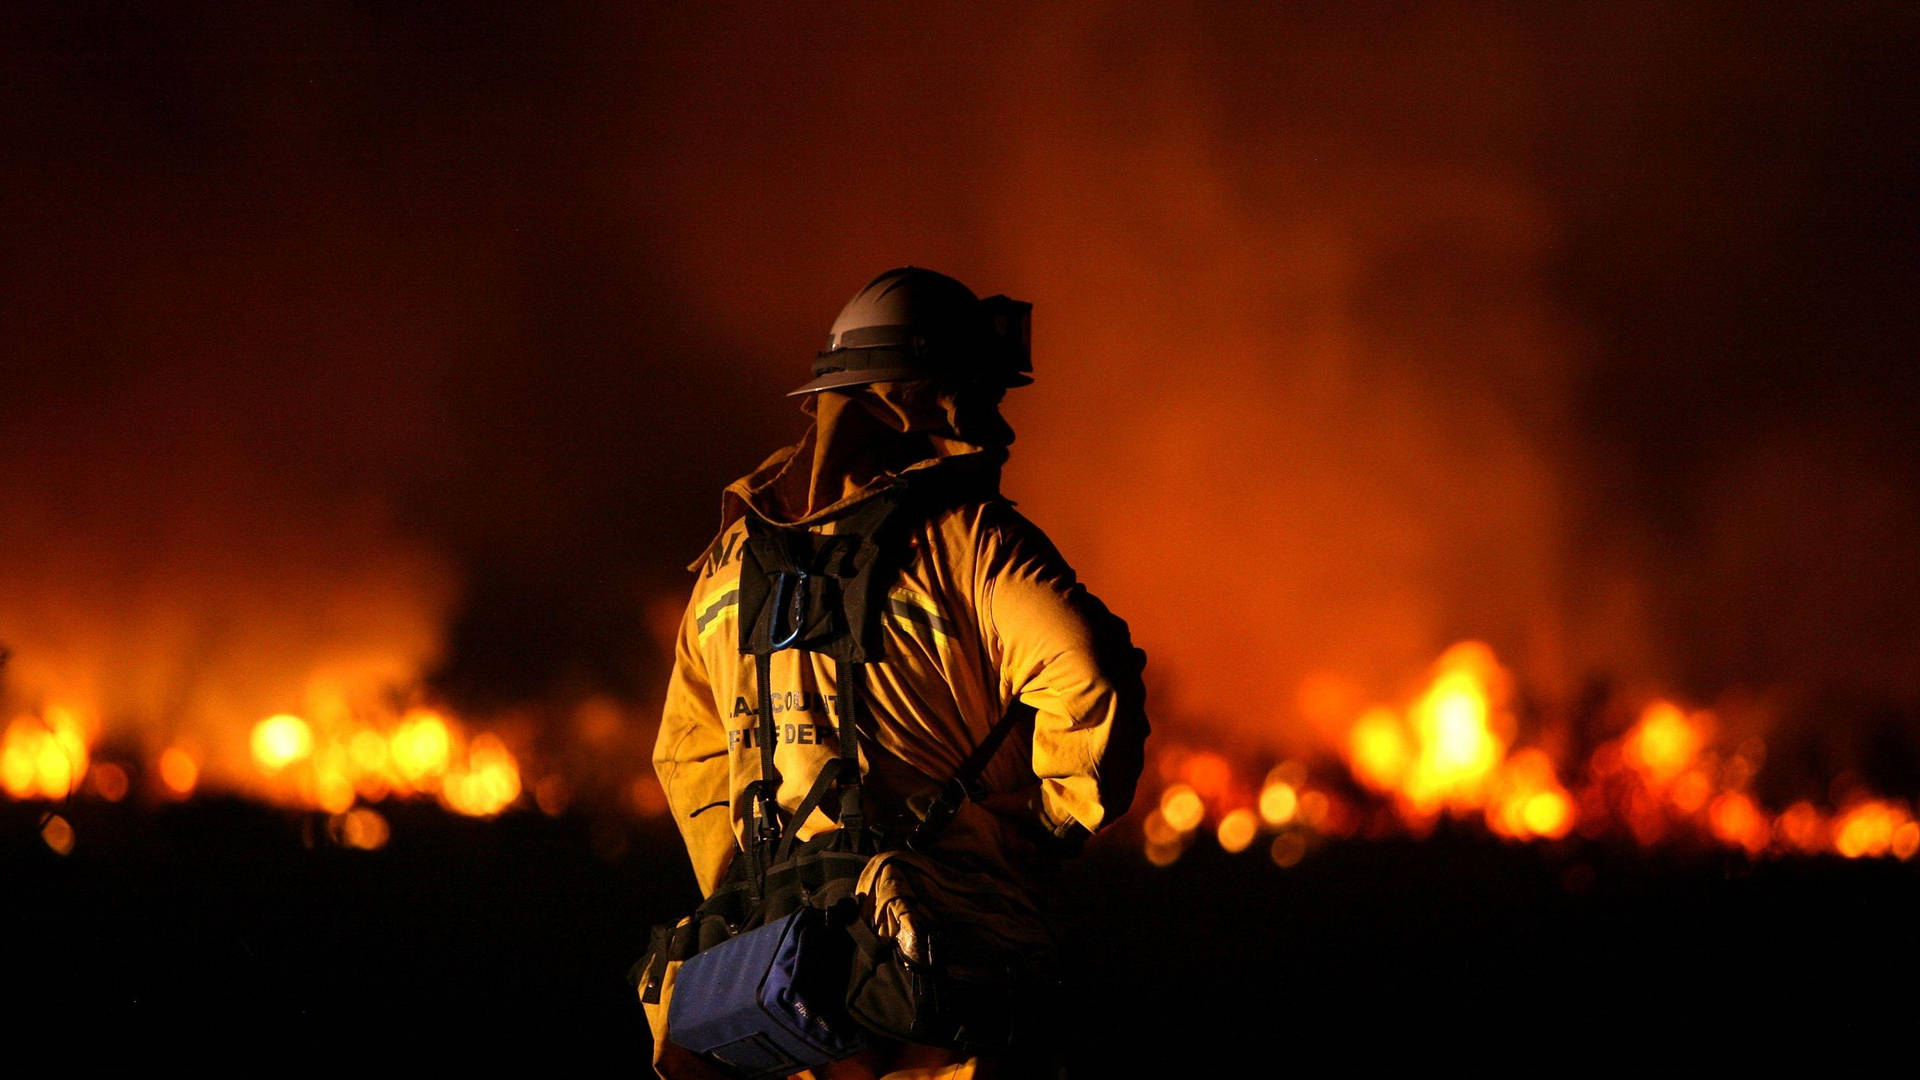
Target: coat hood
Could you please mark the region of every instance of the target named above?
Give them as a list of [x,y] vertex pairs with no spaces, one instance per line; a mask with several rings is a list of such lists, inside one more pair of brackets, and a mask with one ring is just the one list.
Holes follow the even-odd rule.
[[1015,435],[998,410],[1002,390],[954,389],[925,379],[879,382],[810,394],[801,406],[814,419],[798,442],[775,451],[758,467],[723,490],[721,522],[717,535],[689,569],[697,569],[730,527],[748,512],[776,525],[805,526],[831,519],[908,478],[940,470],[944,481],[979,489],[988,496],[998,492],[999,474]]

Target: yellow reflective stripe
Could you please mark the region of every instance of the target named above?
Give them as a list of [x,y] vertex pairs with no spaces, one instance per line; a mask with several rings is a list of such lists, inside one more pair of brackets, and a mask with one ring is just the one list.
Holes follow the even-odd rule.
[[[904,589],[894,589],[889,595],[889,610],[895,617],[924,626],[950,642],[957,640],[953,625],[941,612],[931,599]],[[695,607],[698,638],[704,641],[729,613],[738,614],[738,588],[724,590],[700,601]]]
[[889,610],[895,616],[927,627],[938,636],[953,642],[956,638],[953,625],[946,619],[931,599],[904,589],[893,589],[889,595]]
[[724,615],[730,610],[737,614],[739,591],[736,587],[724,590],[703,600],[696,606],[697,638],[703,641],[720,624]]

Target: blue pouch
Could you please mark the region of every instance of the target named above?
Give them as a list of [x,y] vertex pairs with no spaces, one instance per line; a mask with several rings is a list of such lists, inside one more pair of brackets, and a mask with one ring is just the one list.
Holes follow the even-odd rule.
[[695,954],[680,968],[669,1003],[668,1028],[670,1041],[752,1080],[783,1076],[855,1054],[867,1046],[864,1030],[846,1015],[845,998],[853,944],[844,928],[835,924],[827,911],[803,906],[789,915]]

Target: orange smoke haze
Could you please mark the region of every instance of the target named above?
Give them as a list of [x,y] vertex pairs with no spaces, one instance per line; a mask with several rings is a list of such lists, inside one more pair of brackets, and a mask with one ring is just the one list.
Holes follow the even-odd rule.
[[[9,399],[0,432],[0,637],[10,792],[39,795],[89,754],[123,773],[100,790],[238,791],[327,809],[350,847],[384,843],[385,824],[353,804],[413,792],[477,814],[520,800],[557,812],[583,792],[651,806],[644,765],[687,561],[708,538],[719,488],[803,425],[786,398],[841,302],[880,268],[914,262],[1035,302],[1036,383],[1007,402],[1019,438],[1005,483],[1148,650],[1156,729],[1177,745],[1145,843],[1164,862],[1204,826],[1223,846],[1299,861],[1303,820],[1324,834],[1364,831],[1367,799],[1405,829],[1470,815],[1504,836],[1553,838],[1602,820],[1642,840],[1690,829],[1746,849],[1894,851],[1912,820],[1870,791],[1915,792],[1920,590],[1908,565],[1920,521],[1909,279],[1884,255],[1913,225],[1902,122],[1888,110],[1907,23],[1868,11],[1802,20],[1743,8],[1555,13],[1485,7],[1130,10],[1092,3],[825,16],[811,10],[576,9],[540,16],[313,10],[121,25],[55,13],[23,20],[0,64],[22,103],[0,130],[31,166],[0,176],[6,239],[0,330]],[[445,753],[410,767],[426,714],[444,724]]]

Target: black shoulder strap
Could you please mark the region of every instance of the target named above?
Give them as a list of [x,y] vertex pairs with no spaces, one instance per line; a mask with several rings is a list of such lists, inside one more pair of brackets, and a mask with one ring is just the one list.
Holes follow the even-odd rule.
[[906,846],[917,851],[926,850],[934,844],[963,803],[970,797],[978,797],[977,784],[982,773],[1012,730],[1022,719],[1032,719],[1036,709],[1016,699],[1005,714],[966,758],[954,775],[942,788],[930,806],[925,816],[908,837]]
[[834,533],[819,533],[800,527],[774,525],[749,513],[739,581],[740,652],[757,655],[796,647],[841,660],[869,662],[879,658],[879,618],[886,606],[886,594],[907,553],[897,532],[908,515],[897,513],[906,502],[904,489],[897,487],[873,496],[837,521]]
[[823,767],[806,795],[790,817],[793,828],[787,830],[774,857],[774,863],[786,862],[798,837],[798,824],[805,821],[823,802],[828,792],[838,787],[840,794],[837,822],[853,836],[858,836],[864,828],[857,720],[864,680],[864,665],[843,661],[838,664],[836,704],[836,733],[839,755]]
[[[906,553],[896,534],[906,493],[901,485],[873,497],[839,520],[833,534],[775,525],[749,513],[738,590],[741,653],[756,657],[760,778],[748,786],[754,814],[747,846],[756,896],[768,866],[791,855],[798,827],[837,786],[840,825],[861,834],[863,827],[858,723],[864,690],[864,665],[880,657],[879,617],[886,605],[886,594]],[[780,780],[774,760],[778,731],[772,717],[771,655],[789,647],[822,654],[837,662],[837,757],[822,770],[790,820],[784,820],[777,796]]]
[[[880,658],[879,616],[886,606],[886,593],[906,553],[895,532],[907,494],[902,486],[871,498],[842,520],[832,535],[774,525],[749,513],[739,588],[741,652],[756,657],[760,778],[748,787],[754,811],[748,854],[756,891],[768,865],[790,857],[799,826],[838,787],[838,822],[857,834],[864,828],[858,726],[865,690],[865,664]],[[777,799],[779,779],[774,759],[778,734],[772,718],[771,656],[787,647],[818,652],[837,662],[836,732],[839,754],[822,769],[790,819],[784,820]],[[930,848],[967,798],[974,797],[980,776],[1015,726],[1034,711],[1017,700],[942,788],[906,842],[914,849]]]

